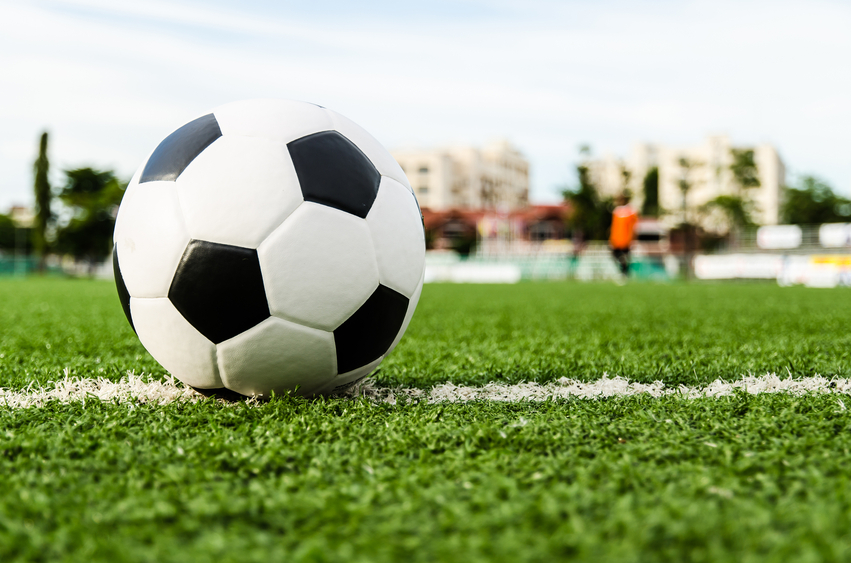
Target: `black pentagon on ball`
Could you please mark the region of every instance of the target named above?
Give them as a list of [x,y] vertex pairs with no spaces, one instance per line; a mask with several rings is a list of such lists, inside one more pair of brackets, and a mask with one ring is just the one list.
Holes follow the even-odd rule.
[[337,359],[338,373],[344,373],[364,366],[377,359],[387,352],[402,326],[407,310],[409,300],[403,295],[383,285],[379,285],[372,295],[355,313],[334,331]]
[[361,150],[348,139],[336,131],[323,131],[291,141],[287,146],[297,174],[302,191],[305,200],[333,207],[365,219],[377,195],[381,176],[372,163]]
[[208,114],[190,122],[175,131],[160,143],[149,158],[140,178],[140,183],[155,181],[174,181],[201,152],[222,135],[218,122],[213,114]]
[[135,328],[132,319],[130,305],[130,295],[122,276],[118,259],[117,248],[113,247],[113,267],[116,286],[118,294],[124,313],[135,333]]
[[270,316],[258,257],[255,249],[227,245],[192,239],[187,246],[178,266],[167,295],[175,307],[198,331],[215,344],[233,337],[258,324]]

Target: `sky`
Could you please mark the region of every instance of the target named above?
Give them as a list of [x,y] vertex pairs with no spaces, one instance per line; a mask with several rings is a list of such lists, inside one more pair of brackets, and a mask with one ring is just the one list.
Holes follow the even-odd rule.
[[0,0],[0,213],[13,204],[32,205],[32,168],[41,131],[49,131],[53,183],[62,183],[62,170],[84,166],[114,170],[127,180],[150,151],[175,128],[221,104],[241,99],[275,97],[313,102],[342,113],[371,132],[387,149],[485,143],[507,138],[530,160],[532,202],[556,202],[563,187],[574,183],[578,146],[588,143],[595,154],[626,155],[635,142],[695,145],[709,134],[727,134],[736,145],[773,143],[787,166],[789,184],[805,173],[821,177],[842,194],[851,195],[851,3],[818,1],[616,1],[483,0],[410,2],[290,1],[255,0],[223,1]]

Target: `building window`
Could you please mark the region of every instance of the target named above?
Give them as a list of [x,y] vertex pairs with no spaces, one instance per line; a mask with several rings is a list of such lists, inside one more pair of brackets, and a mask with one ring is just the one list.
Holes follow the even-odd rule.
[[429,170],[427,166],[421,166],[419,169],[419,173],[422,174],[426,174],[430,171]]
[[428,187],[426,186],[422,186],[418,187],[417,191],[420,195],[424,195],[428,194]]

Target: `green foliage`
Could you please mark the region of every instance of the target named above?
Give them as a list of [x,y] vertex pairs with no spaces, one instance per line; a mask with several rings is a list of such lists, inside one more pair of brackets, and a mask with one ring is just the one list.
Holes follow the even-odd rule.
[[[614,206],[612,198],[601,198],[596,187],[592,182],[587,164],[583,161],[576,166],[578,185],[573,188],[569,188],[561,192],[564,198],[570,205],[570,210],[566,221],[574,232],[574,238],[581,240],[603,240],[607,238]],[[584,144],[579,151],[583,156],[587,156],[591,150]]]
[[[454,561],[843,561],[851,538],[851,414],[835,395],[740,395],[700,399],[633,397],[539,403],[375,404],[361,401],[282,398],[254,407],[207,402],[163,406],[106,404],[95,401],[17,410],[0,407],[0,561],[314,562]],[[427,285],[408,333],[377,375],[380,384],[429,386],[436,382],[545,381],[562,376],[595,381],[605,372],[640,380],[694,385],[747,373],[851,375],[848,289],[781,288],[766,284],[631,284],[528,283],[509,286]],[[163,376],[125,321],[112,283],[83,280],[0,281],[0,386],[19,389],[70,375],[116,379],[129,370]]]
[[643,180],[643,190],[644,198],[641,211],[642,215],[647,216],[658,217],[660,213],[660,209],[658,196],[659,176],[658,167],[655,166],[649,169]]
[[781,206],[781,216],[784,222],[792,224],[815,224],[851,221],[851,200],[834,193],[831,187],[819,179],[812,176],[803,176],[798,187],[785,187],[783,193],[783,202]]
[[678,160],[680,171],[680,177],[678,181],[678,186],[681,192],[682,196],[681,225],[686,227],[691,225],[688,214],[688,194],[696,182],[692,176],[693,170],[701,166],[701,162],[691,160],[685,157],[680,157]]
[[462,256],[467,256],[476,248],[477,241],[476,230],[472,231],[452,240],[450,248]]
[[5,253],[12,254],[18,251],[25,255],[29,255],[34,251],[33,240],[33,229],[30,227],[22,227],[16,224],[11,216],[0,214],[0,254]]
[[621,166],[621,176],[622,180],[621,193],[631,198],[633,194],[629,186],[632,175],[632,173],[626,166]]
[[704,205],[702,210],[705,212],[719,211],[724,216],[729,228],[737,228],[741,229],[753,227],[756,225],[752,217],[753,209],[754,205],[750,200],[739,196],[731,195],[719,195],[708,202]]
[[9,215],[0,214],[0,251],[14,251],[16,246],[16,226]]
[[730,150],[733,161],[730,166],[730,169],[733,174],[735,183],[739,188],[739,195],[741,196],[742,192],[752,188],[759,187],[761,184],[759,177],[758,167],[755,161],[755,154],[753,150],[747,149],[739,149],[731,148]]
[[48,177],[49,171],[49,163],[47,155],[48,139],[48,133],[44,132],[41,136],[39,146],[39,154],[34,164],[34,174],[35,216],[33,234],[33,241],[36,253],[41,257],[48,250],[47,230],[51,223],[53,217],[51,209],[52,192]]
[[59,197],[72,214],[69,221],[58,229],[56,247],[59,252],[70,254],[78,258],[86,258],[94,262],[103,260],[110,252],[112,235],[118,207],[127,184],[120,182],[111,171],[99,171],[88,167],[66,171],[66,184],[59,193]]

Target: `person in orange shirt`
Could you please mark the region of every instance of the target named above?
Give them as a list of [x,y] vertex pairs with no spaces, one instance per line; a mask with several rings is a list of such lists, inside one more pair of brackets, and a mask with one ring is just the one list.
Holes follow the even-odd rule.
[[624,277],[628,277],[630,261],[629,255],[634,233],[634,229],[638,219],[637,213],[629,205],[630,198],[628,194],[624,193],[619,196],[616,201],[617,205],[613,212],[609,241],[610,247],[614,258],[618,264]]

